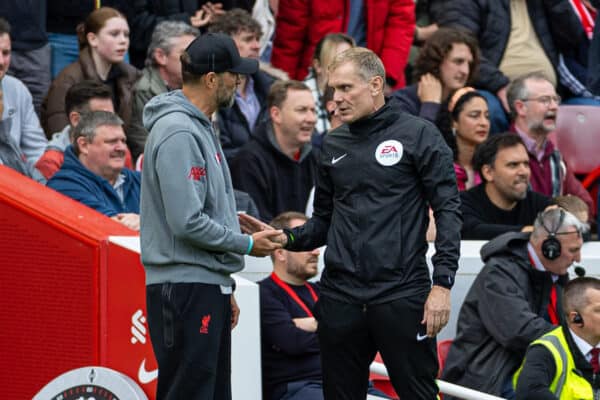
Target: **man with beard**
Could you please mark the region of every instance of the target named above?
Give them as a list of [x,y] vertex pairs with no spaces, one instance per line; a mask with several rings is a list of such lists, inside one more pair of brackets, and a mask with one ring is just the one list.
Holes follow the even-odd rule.
[[220,108],[232,105],[240,74],[255,73],[259,62],[241,57],[232,39],[228,35],[210,33],[195,39],[181,55],[183,89],[160,94],[149,101],[144,110],[144,125],[149,132],[144,155],[141,203],[141,257],[146,273],[148,322],[150,335],[159,369],[156,399],[231,400],[231,330],[237,323],[239,311],[233,296],[234,281],[230,275],[243,269],[244,254],[263,256],[282,246],[269,240],[282,231],[268,230],[251,235],[241,234],[236,212],[236,205],[228,167],[210,119],[211,115]]
[[556,119],[561,99],[557,94],[551,82],[541,72],[534,72],[516,78],[509,86],[507,95],[513,121],[512,129],[523,139],[530,160],[531,178],[531,187],[535,191],[551,197],[569,194],[577,196],[586,202],[590,210],[595,210],[594,204],[588,192],[577,179],[565,164],[560,152],[548,138],[549,133],[556,129]]
[[267,101],[270,118],[258,126],[251,141],[246,144],[231,163],[232,178],[235,189],[247,192],[257,205],[261,218],[266,221],[285,211],[305,211],[309,197],[316,180],[316,163],[311,144],[311,138],[316,122],[316,105],[310,89],[302,82],[292,80],[288,81],[278,81],[271,86]]
[[100,212],[134,230],[139,230],[140,178],[139,173],[125,168],[126,150],[126,136],[123,129],[123,122],[116,114],[106,111],[92,111],[82,116],[72,133],[72,144],[67,147],[64,154],[64,161],[57,173],[47,182],[49,187],[86,205]]
[[[321,380],[320,351],[316,334],[317,322],[313,315],[313,309],[319,294],[319,286],[307,281],[318,274],[318,265],[319,249],[302,252],[295,252],[279,249],[272,252],[273,272],[269,277],[259,282],[260,292],[263,385],[263,398],[271,400],[280,399],[295,393],[295,398],[310,400],[323,398]],[[275,229],[290,229],[304,224],[308,218],[299,212],[286,212],[277,216],[270,224]]]
[[551,199],[528,189],[531,172],[529,159],[523,140],[517,135],[506,133],[490,137],[477,148],[473,157],[474,168],[480,175],[485,182],[461,193],[461,207],[463,219],[462,239],[471,239],[488,240],[508,231],[529,231],[537,214],[551,204]]
[[556,207],[545,211],[536,218],[532,233],[509,232],[494,239],[481,248],[481,258],[485,264],[470,288],[459,313],[456,336],[449,351],[442,376],[444,380],[508,399],[514,399],[515,395],[512,388],[512,378],[524,357],[528,346],[534,340],[557,327],[565,319],[562,310],[562,293],[564,285],[568,280],[568,267],[581,259],[582,235],[588,227],[570,213]]

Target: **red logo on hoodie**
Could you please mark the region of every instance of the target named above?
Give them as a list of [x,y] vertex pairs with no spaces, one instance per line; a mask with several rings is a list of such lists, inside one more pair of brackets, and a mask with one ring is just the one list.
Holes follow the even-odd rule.
[[206,169],[201,167],[191,167],[190,171],[187,177],[192,180],[197,181],[199,181],[202,177],[206,176]]
[[211,319],[211,315],[209,314],[202,317],[201,322],[200,333],[204,334],[208,334],[208,327]]

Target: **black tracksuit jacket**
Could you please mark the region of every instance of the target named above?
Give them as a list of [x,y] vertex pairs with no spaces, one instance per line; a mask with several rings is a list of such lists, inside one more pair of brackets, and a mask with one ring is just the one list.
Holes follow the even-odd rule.
[[[431,286],[426,257],[428,247],[425,236],[428,225],[428,207],[433,208],[437,226],[436,253],[433,258],[433,283],[451,288],[459,259],[461,219],[460,203],[452,161],[452,154],[438,130],[431,123],[400,111],[393,100],[389,100],[384,106],[374,113],[349,125],[344,125],[326,134],[319,160],[313,217],[305,225],[288,231],[288,250],[307,250],[326,244],[325,267],[321,280],[321,295],[346,302],[362,304],[376,304],[406,297],[418,296],[429,291]],[[400,160],[392,165],[384,166],[391,157]]]

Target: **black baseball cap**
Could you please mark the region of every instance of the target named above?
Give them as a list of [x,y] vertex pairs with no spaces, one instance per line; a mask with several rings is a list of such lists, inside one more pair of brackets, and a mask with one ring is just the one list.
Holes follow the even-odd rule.
[[200,75],[210,72],[229,72],[243,74],[253,74],[257,72],[259,67],[258,61],[250,58],[242,58],[232,38],[228,35],[221,33],[206,33],[194,39],[185,50],[189,57],[189,62],[182,63],[185,70]]

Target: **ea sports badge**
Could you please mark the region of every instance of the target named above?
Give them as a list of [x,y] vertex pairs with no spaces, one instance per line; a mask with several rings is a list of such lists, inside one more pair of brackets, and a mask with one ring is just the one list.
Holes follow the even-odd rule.
[[401,160],[403,153],[403,146],[399,141],[395,140],[388,140],[379,144],[376,149],[375,153],[375,157],[377,161],[380,165],[387,166],[392,166],[396,164]]

